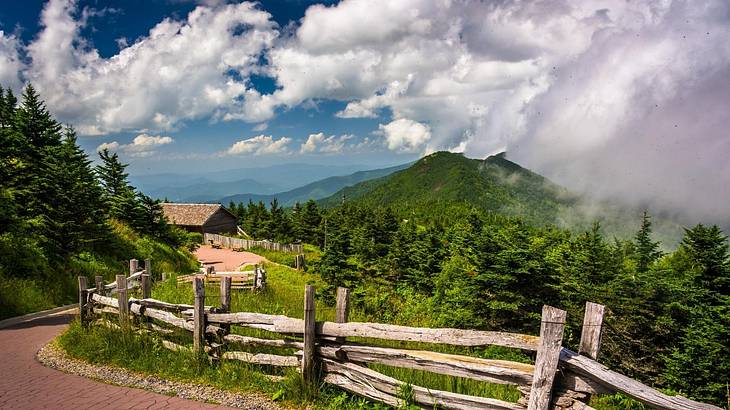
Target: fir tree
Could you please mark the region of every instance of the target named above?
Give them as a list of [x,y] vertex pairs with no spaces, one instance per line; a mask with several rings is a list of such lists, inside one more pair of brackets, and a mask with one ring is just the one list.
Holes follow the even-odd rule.
[[728,239],[716,225],[707,227],[701,224],[691,229],[685,229],[685,235],[682,241],[682,246],[693,261],[696,271],[696,281],[699,286],[721,295],[728,296],[730,292],[730,256],[728,252]]
[[128,181],[128,175],[125,171],[128,164],[125,164],[120,161],[117,153],[110,154],[109,150],[105,148],[99,154],[102,164],[96,167],[96,171],[101,185],[104,191],[105,200],[110,203],[116,198],[126,194],[132,189]]
[[640,273],[646,273],[651,265],[659,258],[663,255],[659,248],[660,242],[653,242],[651,237],[652,233],[651,225],[652,227],[651,218],[646,210],[643,213],[641,226],[635,237],[636,249],[637,271]]
[[85,250],[91,250],[94,243],[104,238],[106,231],[104,209],[101,197],[101,191],[87,156],[82,149],[77,146],[75,133],[71,129],[67,129],[61,146],[55,148],[52,155],[47,158],[49,173],[42,181],[41,185],[45,194],[43,204],[43,223],[50,248],[53,253],[61,257]]

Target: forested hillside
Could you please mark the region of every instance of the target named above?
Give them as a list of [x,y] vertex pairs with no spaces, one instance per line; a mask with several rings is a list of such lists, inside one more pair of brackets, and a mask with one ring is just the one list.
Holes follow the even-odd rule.
[[[469,203],[475,197],[507,210],[515,208],[500,205],[500,195],[508,203],[540,207],[527,215],[549,214],[574,200],[558,187],[496,156],[485,161],[483,175],[468,164],[478,161],[441,153],[392,176],[354,186],[344,204],[321,210],[314,201],[285,210],[274,201],[268,209],[263,203],[233,204],[240,222],[254,238],[282,241],[301,241],[319,245],[323,251],[320,259],[310,262],[309,268],[320,275],[327,286],[319,291],[332,302],[337,285],[353,289],[353,301],[360,310],[395,323],[439,327],[473,328],[531,333],[539,332],[541,306],[547,304],[569,311],[566,338],[571,348],[576,348],[586,300],[606,305],[607,311],[600,361],[623,373],[657,387],[700,400],[726,405],[726,384],[730,377],[730,259],[727,236],[716,226],[699,225],[684,230],[679,248],[668,254],[656,238],[651,214],[621,220],[634,229],[624,240],[608,235],[599,221],[584,229],[567,230],[545,222],[533,224],[517,216],[507,216]],[[463,179],[462,190],[442,185],[433,196],[462,198],[458,201],[429,200],[429,190],[442,179],[441,174],[431,175],[433,168],[413,179],[408,175],[428,169],[432,158],[456,158],[462,165],[450,170],[452,180]],[[509,167],[528,182],[515,193],[498,186],[493,192],[473,186]],[[368,195],[357,196],[357,189],[369,188]]]
[[132,258],[153,258],[157,271],[189,271],[196,268],[196,262],[187,249],[195,246],[196,238],[167,224],[158,201],[152,200],[129,185],[125,168],[117,156],[106,151],[101,153],[102,164],[95,167],[77,144],[73,129],[64,127],[53,118],[32,86],[27,86],[19,104],[12,91],[0,89],[0,319],[73,301],[78,292],[76,275],[105,275],[108,281],[115,274],[125,272],[123,261]]
[[[502,216],[518,216],[529,224],[541,226],[552,225],[562,228],[583,230],[590,228],[594,221],[600,221],[606,233],[625,238],[630,237],[635,226],[627,222],[641,216],[642,209],[631,209],[621,205],[592,201],[573,193],[541,176],[506,159],[504,153],[488,157],[484,160],[466,158],[460,154],[445,152],[437,152],[421,159],[407,169],[379,179],[368,181],[346,188],[318,202],[326,208],[341,204],[343,196],[349,202],[365,207],[390,206],[402,212],[417,216],[439,214],[443,223],[447,223],[455,209],[474,207]],[[655,231],[669,249],[678,244],[682,232],[680,226],[666,219],[656,218]]]

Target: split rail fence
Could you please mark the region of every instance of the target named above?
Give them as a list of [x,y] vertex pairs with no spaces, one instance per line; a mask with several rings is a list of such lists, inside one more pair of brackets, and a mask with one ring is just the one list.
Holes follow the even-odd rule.
[[[310,383],[325,382],[374,401],[397,407],[404,403],[399,395],[405,383],[371,369],[368,363],[413,369],[493,383],[516,385],[523,397],[516,403],[413,386],[411,401],[423,408],[516,410],[523,409],[591,409],[586,403],[591,395],[620,392],[654,408],[678,410],[720,409],[678,396],[669,396],[609,369],[594,360],[599,352],[604,306],[588,302],[586,306],[579,352],[574,352],[561,346],[567,312],[550,306],[543,307],[540,335],[529,335],[501,332],[440,328],[420,328],[377,323],[348,322],[349,289],[339,288],[337,294],[336,321],[315,321],[315,290],[310,284],[305,287],[303,319],[250,312],[230,312],[231,278],[223,275],[220,282],[220,307],[205,306],[205,286],[203,277],[193,276],[194,303],[190,305],[169,303],[151,298],[151,277],[143,272],[136,272],[129,277],[118,275],[115,283],[104,285],[98,276],[95,288],[87,288],[86,277],[79,277],[79,305],[82,324],[87,325],[105,313],[117,314],[121,328],[130,328],[130,317],[143,318],[136,321],[147,330],[166,335],[176,327],[192,334],[193,349],[165,340],[162,345],[173,350],[190,350],[208,354],[211,360],[235,360],[261,365],[299,368],[304,379]],[[535,365],[422,350],[399,349],[348,340],[352,338],[429,343],[471,347],[496,345],[536,352]],[[275,340],[238,335],[229,332],[232,325],[274,332],[283,335]],[[296,350],[293,354],[281,355],[243,351],[258,347]],[[139,279],[142,299],[128,298],[129,282]],[[108,296],[109,291],[118,289],[116,299]],[[110,325],[110,320],[95,320]]]
[[229,237],[222,235],[208,233],[204,233],[204,242],[215,245],[219,245],[226,248],[235,249],[244,249],[246,250],[257,247],[272,251],[290,252],[299,254],[303,253],[303,245],[299,244],[284,244],[266,241],[259,241],[236,238]]
[[202,279],[205,284],[220,284],[226,278],[230,279],[232,289],[250,289],[254,291],[259,291],[264,289],[266,285],[266,272],[265,268],[256,265],[254,270],[237,272],[216,272],[213,266],[205,266],[204,272],[190,275],[178,276],[177,281],[178,285],[184,283],[191,283],[196,277]]

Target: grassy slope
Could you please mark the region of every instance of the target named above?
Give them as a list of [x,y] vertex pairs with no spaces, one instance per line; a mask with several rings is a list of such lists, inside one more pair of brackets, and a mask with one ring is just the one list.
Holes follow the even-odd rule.
[[128,227],[116,222],[110,222],[112,227],[112,240],[116,254],[108,255],[85,253],[71,257],[64,265],[56,270],[44,281],[0,276],[0,319],[22,315],[77,301],[78,295],[77,276],[87,276],[92,284],[96,275],[103,275],[106,281],[112,281],[116,274],[128,273],[128,266],[122,261],[134,258],[141,260],[151,258],[153,262],[153,272],[191,272],[197,269],[198,263],[194,256],[185,250],[175,249],[152,238],[139,236]]
[[[484,160],[466,158],[460,154],[437,152],[421,159],[409,168],[378,179],[368,181],[346,188],[327,198],[320,200],[320,204],[329,207],[340,205],[343,193],[347,200],[353,203],[369,207],[390,206],[399,210],[404,214],[433,215],[435,209],[454,211],[454,207],[474,206],[485,211],[508,216],[519,216],[529,223],[538,226],[551,224],[564,228],[579,230],[589,229],[594,220],[600,220],[606,233],[624,238],[631,237],[639,226],[641,211],[607,203],[595,203],[572,193],[547,179],[508,160],[502,155],[492,156]],[[666,242],[668,247],[673,247],[681,235],[681,227],[663,218],[654,218],[654,229],[657,237]]]

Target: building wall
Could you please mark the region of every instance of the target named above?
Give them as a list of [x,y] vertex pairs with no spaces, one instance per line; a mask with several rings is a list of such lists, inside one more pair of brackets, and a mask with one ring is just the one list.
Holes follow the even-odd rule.
[[237,222],[235,217],[222,209],[220,209],[210,217],[203,226],[201,230],[205,233],[236,233]]

